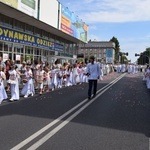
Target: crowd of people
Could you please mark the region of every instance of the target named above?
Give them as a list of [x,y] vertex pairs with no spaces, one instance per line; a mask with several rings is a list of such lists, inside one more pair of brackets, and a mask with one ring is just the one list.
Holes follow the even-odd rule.
[[[71,86],[88,82],[88,77],[86,72],[87,66],[88,65],[82,62],[77,62],[71,65],[67,63],[61,64],[57,61],[53,65],[49,65],[46,61],[45,63],[36,61],[35,59],[33,63],[27,63],[23,61],[20,67],[20,64],[19,66],[14,63],[16,62],[12,60],[8,60],[4,62],[2,61],[2,57],[0,57],[0,102],[1,104],[3,100],[8,99],[8,93],[10,93],[9,101],[16,101],[20,99],[20,96],[24,96],[26,98],[35,94],[35,90],[36,92],[37,90],[40,95],[44,93],[42,92],[47,92],[55,90],[55,89],[64,87]],[[24,85],[22,86],[20,90],[20,85]]]
[[146,83],[147,90],[148,89],[150,89],[150,66],[148,64],[147,66],[144,73],[143,77],[143,81],[147,82]]
[[[24,96],[24,98],[35,95],[35,91],[39,93],[40,95],[44,93],[42,92],[47,92],[52,91],[58,88],[66,87],[89,82],[88,81],[87,68],[87,64],[86,64],[82,62],[77,62],[73,64],[66,63],[62,64],[57,60],[56,61],[53,65],[51,65],[46,62],[39,62],[35,59],[33,63],[26,63],[24,60],[19,66],[12,60],[8,60],[4,62],[2,61],[2,57],[0,57],[0,104],[1,104],[3,100],[8,99],[12,102],[12,101],[16,101],[20,99],[20,96]],[[100,68],[100,75],[99,80],[103,80],[103,75],[107,75],[111,72],[115,71],[119,73],[121,72],[136,73],[142,69],[139,66],[135,65],[126,65],[122,64],[122,65],[118,64],[114,66],[111,65],[98,63],[98,64]],[[146,77],[149,73],[150,69],[147,69]],[[150,84],[147,84],[149,87],[150,88]],[[20,85],[24,85],[22,86],[20,88]],[[150,82],[148,79],[147,82],[149,81]],[[7,96],[10,95],[10,97]]]
[[116,72],[121,73],[128,72],[130,74],[135,74],[139,72],[145,72],[145,68],[146,68],[144,65],[130,64],[125,65],[127,64],[117,64],[113,67],[115,67]]

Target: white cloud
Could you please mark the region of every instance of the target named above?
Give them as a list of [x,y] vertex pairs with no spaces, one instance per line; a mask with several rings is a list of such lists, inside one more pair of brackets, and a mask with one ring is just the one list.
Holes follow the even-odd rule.
[[93,34],[89,34],[88,36],[88,40],[93,40],[91,41],[97,40],[95,41],[100,41],[100,37]]
[[[134,62],[136,61],[138,57],[135,57],[135,53],[141,54],[140,53],[144,51],[145,51],[147,47],[150,47],[150,42],[149,42],[150,40],[145,36],[146,37],[141,38],[143,37],[139,38],[141,37],[134,38],[136,37],[126,39],[126,40],[122,38],[122,39],[119,40],[120,44],[121,48],[120,46],[122,52],[128,52],[129,54],[128,59],[129,59],[133,60],[131,61]],[[140,42],[137,42],[138,41]]]
[[141,21],[146,21],[150,20],[149,9],[150,11],[150,0],[132,0],[128,1],[124,0],[100,0],[84,0],[82,1],[75,1],[69,4],[68,2],[68,7],[78,15],[78,13],[81,18],[84,18],[84,21],[89,23],[104,22],[122,22]]
[[95,25],[90,25],[89,28],[89,30],[97,30],[99,28]]

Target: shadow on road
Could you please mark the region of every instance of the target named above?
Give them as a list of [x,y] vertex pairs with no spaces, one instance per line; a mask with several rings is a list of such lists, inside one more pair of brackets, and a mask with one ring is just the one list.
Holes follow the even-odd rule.
[[[78,116],[72,121],[79,123],[89,125],[126,131],[142,133],[149,137],[150,135],[150,91],[146,89],[145,83],[142,82],[141,77],[137,76],[138,77],[132,77],[132,75],[127,75],[125,77],[100,97]],[[32,98],[25,99],[20,101],[7,104],[0,106],[0,116],[11,116],[15,115],[24,116],[36,117],[40,118],[55,119],[67,111],[87,97],[87,91],[88,87],[86,83],[82,85],[80,85],[58,90],[50,93],[47,93],[41,96],[36,96]],[[100,88],[106,85],[108,83],[101,83],[97,86]]]

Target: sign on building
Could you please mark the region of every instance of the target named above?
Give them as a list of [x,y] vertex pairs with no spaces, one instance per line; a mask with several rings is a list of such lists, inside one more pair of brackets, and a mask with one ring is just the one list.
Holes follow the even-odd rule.
[[106,51],[106,63],[113,63],[113,49],[109,48],[111,49],[107,48]]

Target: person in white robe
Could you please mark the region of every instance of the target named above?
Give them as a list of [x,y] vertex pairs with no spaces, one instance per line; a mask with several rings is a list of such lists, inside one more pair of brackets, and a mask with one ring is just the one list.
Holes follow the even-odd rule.
[[39,72],[40,65],[37,60],[34,60],[34,64],[31,65],[31,69],[33,70],[33,78],[35,89],[38,89],[37,76],[38,70]]
[[132,74],[135,74],[135,65],[133,63],[132,68]]
[[46,92],[49,92],[50,90],[50,77],[49,72],[50,74],[49,70],[50,71],[48,67],[45,67],[44,72],[45,70],[44,75],[43,81],[44,87],[44,92],[46,89]]
[[103,80],[104,72],[103,74],[104,66],[101,62],[99,65],[101,74],[100,76],[100,80]]
[[62,88],[63,76],[63,71],[61,67],[59,71],[57,71],[56,75],[57,73],[57,88]]
[[149,66],[146,72],[146,83],[147,89],[150,89],[150,68]]
[[43,92],[43,88],[44,86],[43,81],[45,70],[44,72],[43,67],[42,64],[37,72],[37,80],[39,92],[40,96]]
[[17,73],[15,69],[15,68],[14,64],[12,67],[11,65],[11,70],[9,72],[9,78],[8,82],[10,83],[11,95],[10,101],[19,100],[19,87],[18,82]]
[[84,83],[88,83],[88,78],[86,70],[87,69],[87,65],[85,64],[84,63],[83,72],[83,81]]
[[132,73],[132,65],[130,63],[127,68],[128,68],[128,72],[129,74]]
[[71,82],[70,84],[70,64],[66,69],[66,79],[65,86],[70,86]]
[[72,86],[73,84],[73,66],[69,66],[68,68],[67,75],[66,81],[67,80],[66,82],[67,86]]
[[135,73],[137,74],[139,70],[139,66],[137,65],[135,65]]
[[125,73],[126,69],[126,65],[124,64],[122,64],[121,67],[121,72],[124,73]]
[[73,71],[73,85],[75,85],[80,82],[80,80],[78,71],[77,64],[74,64]]
[[79,77],[79,82],[77,83],[81,84],[82,82],[82,68],[81,63],[77,68],[78,75]]
[[6,78],[5,74],[2,70],[2,68],[0,65],[0,103],[1,105],[2,101],[8,98],[4,87],[3,80],[7,79]]
[[33,79],[33,74],[31,68],[30,70],[30,66],[26,66],[26,70],[27,69],[25,73],[24,72],[25,78],[22,80],[26,80],[27,82],[24,86],[21,92],[22,96],[23,94],[26,99],[30,94],[32,97],[35,93],[34,85],[33,81],[32,77]]
[[121,71],[121,65],[119,64],[117,64],[117,73],[120,73]]

